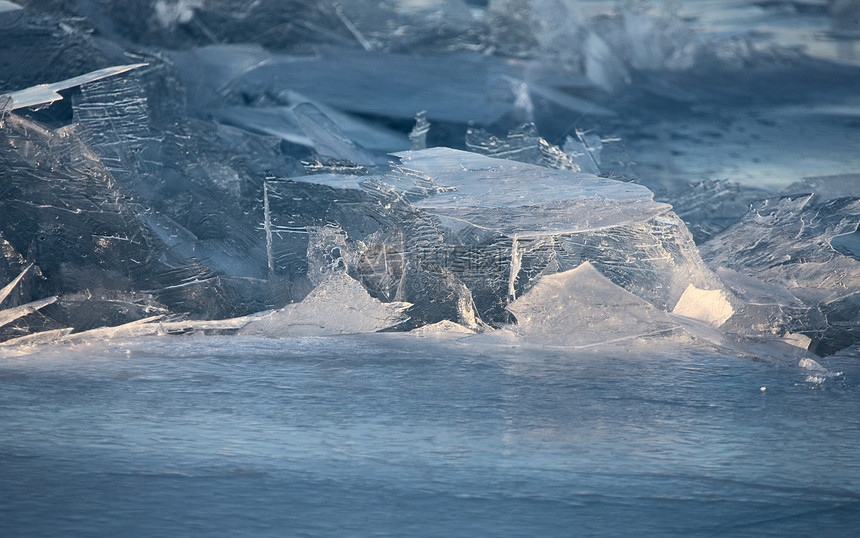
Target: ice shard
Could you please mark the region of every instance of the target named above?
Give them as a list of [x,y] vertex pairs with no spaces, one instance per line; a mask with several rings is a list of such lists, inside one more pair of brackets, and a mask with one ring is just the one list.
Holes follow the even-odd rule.
[[0,327],[16,320],[22,317],[33,313],[57,301],[57,296],[47,298],[35,301],[18,306],[1,310],[0,311]]
[[73,331],[72,327],[71,328],[55,329],[33,333],[0,342],[0,346],[7,348],[18,346],[29,346],[57,342]]
[[281,309],[252,316],[240,331],[240,334],[276,337],[316,336],[373,332],[392,327],[404,322],[409,318],[403,312],[411,305],[401,302],[383,303],[371,297],[361,284],[342,271],[331,274],[324,280],[301,302],[288,305]]
[[555,274],[542,276],[529,291],[508,306],[516,318],[517,324],[514,330],[527,340],[553,345],[580,347],[605,344],[631,338],[641,338],[670,334],[679,326],[672,319],[649,303],[618,286],[605,277],[588,262],[584,262],[577,268]]
[[506,139],[501,139],[479,128],[469,128],[466,133],[466,145],[471,151],[497,158],[545,166],[551,168],[569,170],[576,172],[582,171],[581,167],[567,154],[557,146],[551,144],[538,135],[536,126],[530,122],[508,132]]
[[700,289],[690,283],[679,299],[672,311],[673,314],[700,320],[717,327],[722,326],[735,312],[728,299],[726,292],[718,289],[714,290]]
[[0,304],[2,304],[12,291],[19,283],[24,277],[31,268],[32,268],[33,264],[29,264],[22,270],[20,274],[0,290]]
[[26,89],[0,95],[0,113],[27,107],[49,104],[64,98],[59,92],[68,89],[127,72],[148,65],[144,63],[139,63],[105,68],[54,83],[37,85]]

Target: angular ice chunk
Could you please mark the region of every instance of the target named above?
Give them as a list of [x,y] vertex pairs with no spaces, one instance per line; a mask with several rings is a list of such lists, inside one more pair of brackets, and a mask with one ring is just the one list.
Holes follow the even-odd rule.
[[526,238],[550,234],[573,233],[645,221],[670,210],[671,206],[653,201],[652,192],[643,186],[567,171],[553,170],[537,166],[498,159],[446,148],[434,148],[421,151],[397,153],[406,168],[433,178],[435,184],[452,189],[415,202],[416,206],[436,215],[465,221],[476,227]]
[[856,298],[860,289],[860,259],[854,256],[851,247],[860,227],[860,198],[839,198],[818,203],[812,201],[812,193],[767,200],[757,203],[741,220],[702,245],[702,254],[709,263],[728,267],[736,271],[785,288],[808,306],[813,314],[820,311],[825,320],[812,315],[791,327],[791,332],[801,332],[813,338],[811,349],[818,353],[832,353],[857,341],[860,336],[860,302]]
[[35,301],[11,308],[0,310],[0,327],[27,315],[35,312],[47,306],[56,302],[58,298],[56,295],[48,298]]
[[10,98],[0,107],[0,112],[51,103],[63,99],[59,91],[71,88],[123,73],[147,65],[143,63],[139,63],[105,68],[58,82],[47,84],[42,84],[0,96]]
[[740,219],[749,209],[751,204],[768,196],[769,192],[725,180],[706,180],[659,192],[657,198],[672,203],[676,212],[688,226],[697,244],[701,244]]
[[599,272],[587,261],[574,269],[541,277],[529,291],[508,306],[508,310],[518,319],[516,329],[525,339],[550,345],[581,346],[598,345],[630,338],[643,337],[669,333],[678,327],[664,312],[615,284]]
[[403,312],[412,305],[402,302],[383,303],[371,297],[361,284],[343,272],[336,272],[331,274],[301,302],[287,305],[281,309],[256,315],[249,316],[247,324],[240,330],[240,334],[276,337],[316,336],[374,332],[400,324],[409,319]]
[[[823,326],[824,321],[817,309],[810,308],[782,286],[766,282],[724,267],[720,267],[715,270],[722,281],[734,295],[740,300],[740,304],[735,304],[735,312],[723,328],[730,332],[746,334],[784,334],[783,338],[804,349],[808,348],[808,336],[800,334],[789,334],[799,330],[817,330]],[[801,344],[805,338],[806,344]]]
[[700,320],[717,327],[722,325],[733,315],[734,310],[727,298],[725,291],[721,290],[710,290],[700,289],[693,285],[689,284],[673,309],[673,314],[679,315]]
[[[448,270],[471,291],[478,316],[486,322],[503,323],[509,319],[505,304],[531,287],[538,276],[568,270],[588,260],[614,283],[663,310],[670,311],[690,283],[702,289],[722,289],[719,279],[706,267],[682,221],[664,204],[653,202],[650,191],[641,186],[568,171],[554,170],[442,148],[401,154],[403,165],[384,178],[388,181],[402,172],[404,184],[421,177],[430,185],[422,195],[409,200],[422,211],[408,218],[412,224],[405,227],[405,258],[409,267],[405,289],[412,294],[416,285],[410,280],[414,271],[436,272]],[[422,305],[420,292],[412,302]],[[424,273],[413,275],[421,282]],[[426,281],[442,282],[435,277]]]
[[804,350],[808,349],[812,341],[811,338],[805,335],[796,333],[787,333],[781,338],[787,343],[794,346]]
[[701,247],[703,257],[714,266],[724,266],[785,287],[801,299],[810,294],[829,300],[860,290],[860,260],[841,252],[832,244],[839,239],[857,233],[860,226],[860,198],[841,198],[819,203],[811,202],[812,194],[765,200],[758,203],[737,223],[716,236]]

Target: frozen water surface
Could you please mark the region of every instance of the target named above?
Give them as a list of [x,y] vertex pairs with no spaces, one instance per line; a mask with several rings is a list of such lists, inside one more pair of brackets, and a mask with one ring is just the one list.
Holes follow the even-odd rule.
[[586,353],[536,347],[468,343],[400,335],[275,340],[232,337],[130,340],[56,347],[17,357],[4,355],[0,367],[0,416],[5,434],[0,439],[0,529],[5,535],[114,534],[255,535],[408,534],[438,536],[567,534],[719,535],[851,535],[859,523],[860,471],[854,448],[860,439],[857,350],[821,361],[820,367],[839,376],[808,380],[810,364],[753,362],[681,347],[634,345]]

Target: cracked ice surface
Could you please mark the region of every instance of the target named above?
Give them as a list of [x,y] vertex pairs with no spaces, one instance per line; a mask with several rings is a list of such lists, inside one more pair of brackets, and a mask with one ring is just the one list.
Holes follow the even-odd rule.
[[[109,5],[94,6],[73,23],[3,3],[3,75],[1,240],[4,280],[12,280],[7,305],[23,315],[4,327],[2,338],[50,339],[73,327],[78,339],[127,334],[238,331],[249,315],[308,308],[341,271],[349,276],[341,295],[365,305],[360,288],[380,304],[412,304],[398,330],[429,326],[449,333],[453,323],[479,333],[511,323],[511,308],[556,277],[583,267],[680,323],[732,335],[812,342],[813,348],[832,351],[857,340],[857,253],[856,174],[828,168],[781,191],[795,201],[802,192],[814,196],[792,210],[763,188],[691,174],[685,151],[718,143],[739,101],[764,99],[764,85],[792,85],[766,119],[749,115],[737,128],[754,128],[747,141],[776,136],[785,116],[810,95],[840,103],[856,72],[786,56],[774,72],[771,52],[748,47],[744,37],[697,35],[683,17],[629,8],[591,18],[558,2],[498,2],[479,9],[449,2],[440,10],[389,4],[254,3],[234,10],[231,3],[180,3],[170,12],[141,2],[139,19]],[[276,20],[309,31],[267,33]],[[722,111],[711,126],[691,117],[713,109]],[[808,85],[794,82],[798,71],[825,82]],[[16,57],[28,54],[45,69],[34,71]],[[730,167],[740,157],[708,151]],[[709,84],[714,73],[727,77],[724,85]],[[451,17],[441,29],[434,26],[442,12]],[[644,185],[659,186],[657,201]],[[704,265],[694,238],[712,265]],[[669,160],[653,173],[664,152]],[[719,92],[730,86],[735,100]]]
[[642,186],[569,171],[561,171],[443,148],[435,148],[416,152],[398,153],[404,167],[432,178],[436,185],[444,187],[445,191],[416,202],[416,206],[436,215],[457,219],[481,228],[525,238],[554,234],[575,233],[643,222],[669,211],[671,206],[653,201],[653,192]]

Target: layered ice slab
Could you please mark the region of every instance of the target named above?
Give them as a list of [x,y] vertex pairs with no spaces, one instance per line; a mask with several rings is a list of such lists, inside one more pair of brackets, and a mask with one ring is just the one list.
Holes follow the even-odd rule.
[[442,240],[422,242],[420,262],[448,269],[471,290],[479,315],[487,322],[505,322],[507,304],[530,289],[540,276],[567,271],[588,262],[615,284],[666,312],[671,311],[690,284],[701,290],[723,290],[720,280],[704,265],[688,230],[667,204],[655,202],[650,191],[643,186],[565,170],[552,169],[444,148],[400,153],[402,177],[419,177],[432,185],[425,196],[412,202],[420,211],[436,217]]
[[445,148],[434,148],[415,152],[396,153],[405,167],[430,177],[438,185],[446,187],[446,191],[416,202],[415,206],[441,217],[452,218],[484,229],[522,238],[533,238],[554,234],[569,234],[627,225],[645,221],[672,210],[670,205],[654,201],[652,192],[644,186],[607,179],[588,174],[546,168],[508,160],[488,158],[477,154]]

